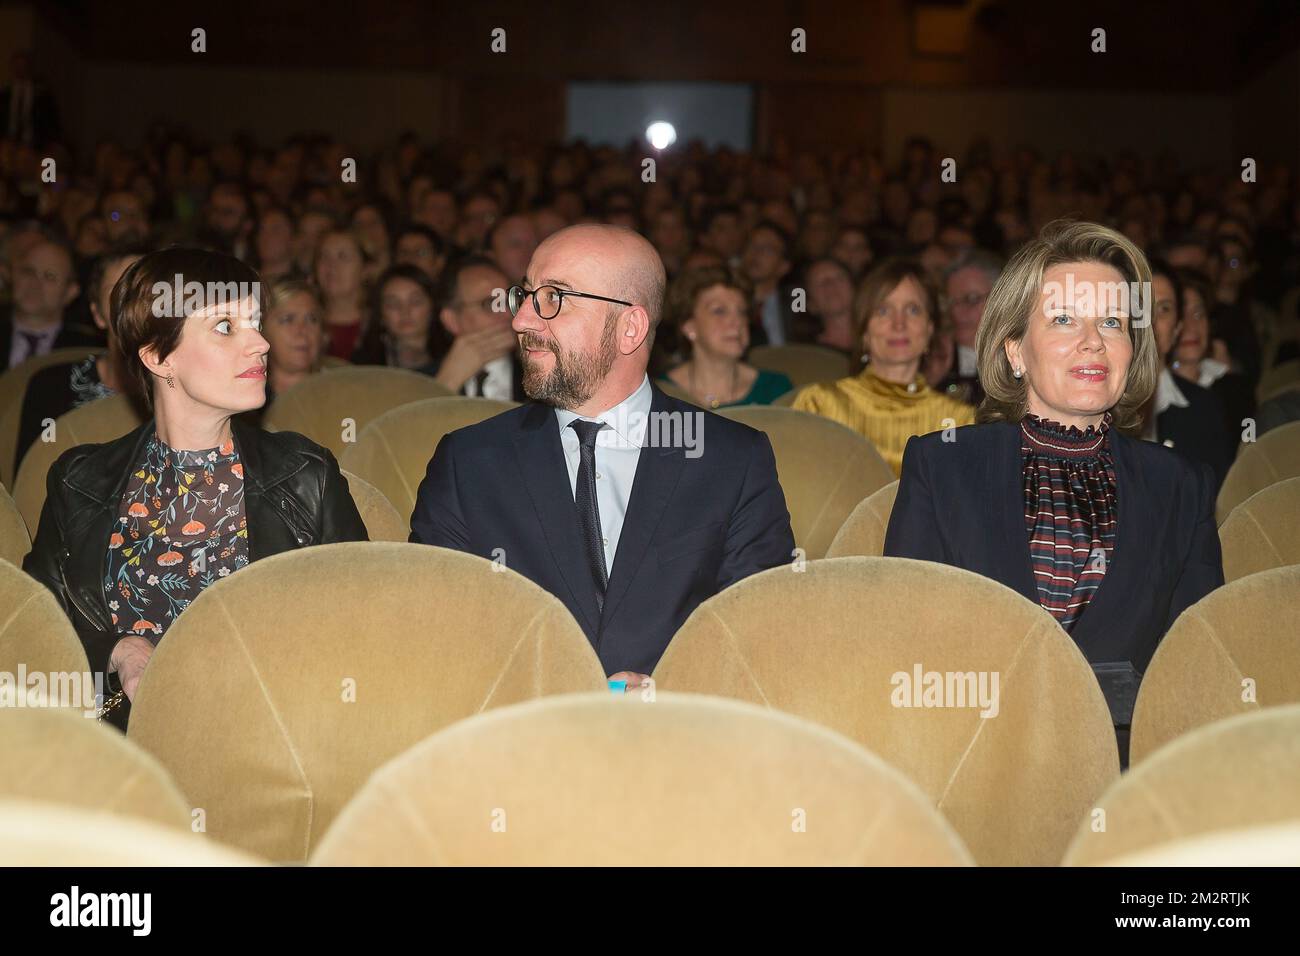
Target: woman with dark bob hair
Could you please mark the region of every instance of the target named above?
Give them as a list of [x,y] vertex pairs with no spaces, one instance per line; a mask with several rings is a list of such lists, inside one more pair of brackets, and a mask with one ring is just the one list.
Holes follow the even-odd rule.
[[1141,430],[1141,410],[1156,386],[1161,364],[1151,323],[1151,270],[1141,251],[1120,233],[1090,222],[1057,221],[1018,251],[992,288],[975,340],[979,378],[986,393],[975,425],[913,438],[906,445],[900,484],[886,535],[884,554],[947,563],[996,579],[1049,611],[1093,664],[1117,728],[1122,762],[1127,760],[1127,728],[1140,676],[1165,632],[1183,610],[1223,583],[1220,546],[1214,519],[1215,478],[1209,466],[1125,433]]
[[208,585],[263,557],[316,544],[367,539],[367,533],[332,453],[297,433],[267,433],[235,417],[264,404],[268,345],[260,330],[263,304],[258,273],[231,256],[202,250],[171,248],[143,256],[128,268],[112,290],[111,319],[120,364],[154,416],[129,434],[108,443],[79,445],[63,453],[48,470],[46,499],[31,552],[23,568],[52,591],[74,624],[94,671],[105,673],[109,690],[102,717],[125,730],[131,701],[154,649],[172,622]]

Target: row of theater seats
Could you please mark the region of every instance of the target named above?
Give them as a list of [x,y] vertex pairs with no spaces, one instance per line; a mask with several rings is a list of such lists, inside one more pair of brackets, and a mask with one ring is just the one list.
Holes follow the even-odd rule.
[[[427,376],[396,369],[345,367],[315,377],[280,396],[266,418],[267,427],[299,431],[334,450],[375,540],[405,540],[417,490],[433,451],[443,435],[511,408],[509,403],[455,396],[419,396],[441,388]],[[897,483],[885,462],[868,440],[837,423],[785,407],[749,406],[724,410],[724,415],[763,430],[771,439],[796,541],[807,557],[880,554]],[[1228,580],[1270,566],[1300,562],[1300,490],[1292,479],[1300,478],[1300,422],[1273,429],[1242,449],[1221,490],[1217,505]],[[0,554],[12,560],[26,551],[22,529],[34,535],[46,493],[45,473],[59,454],[76,444],[112,440],[140,424],[124,398],[112,397],[93,402],[58,419],[54,441],[36,443],[25,457],[13,493],[22,526],[7,515],[0,518]]]
[[[1008,588],[972,573],[928,562],[860,557],[825,559],[754,575],[701,604],[674,638],[654,674],[655,689],[631,711],[601,698],[606,678],[586,637],[559,601],[507,567],[457,552],[399,542],[330,544],[264,559],[206,589],[161,642],[140,685],[125,746],[151,754],[218,842],[276,862],[305,862],[333,846],[339,862],[365,852],[366,838],[326,836],[335,821],[390,817],[380,830],[407,851],[375,843],[395,861],[594,861],[619,818],[634,824],[650,861],[671,862],[670,848],[699,862],[741,862],[721,849],[746,841],[717,821],[729,813],[742,830],[772,824],[771,806],[785,806],[782,826],[831,819],[862,839],[837,831],[838,862],[924,860],[959,845],[980,865],[1044,865],[1121,856],[1179,836],[1300,818],[1300,565],[1255,573],[1213,592],[1180,616],[1151,662],[1137,701],[1131,740],[1132,771],[1122,779],[1108,709],[1087,660],[1050,615]],[[0,670],[71,674],[88,668],[78,640],[51,595],[11,565],[0,564],[0,605],[13,609],[0,632]],[[958,838],[937,829],[905,847],[871,843],[861,810],[824,808],[850,749],[912,782],[870,802],[876,820],[917,819],[916,793]],[[115,789],[82,779],[86,759],[54,744],[24,756],[22,710],[0,709],[0,753],[18,762],[0,770],[0,789],[28,780],[12,797],[57,800],[57,780],[92,800]],[[774,757],[806,746],[768,744],[762,718],[742,706],[730,727],[700,694],[798,717],[776,734],[820,734],[817,771]],[[721,826],[721,845],[698,835],[676,842],[658,830],[653,805],[666,800],[681,827]],[[532,835],[523,843],[476,844],[499,810]],[[756,764],[746,774],[697,748],[674,759],[677,734]],[[827,846],[811,840],[761,850],[805,863]],[[426,811],[466,837],[421,843]],[[1213,727],[1255,727],[1269,728],[1258,746],[1244,729],[1220,746]],[[565,716],[563,703],[537,700],[586,692],[597,698]],[[860,768],[859,780],[885,789],[888,773]],[[375,772],[412,748],[435,755],[431,770],[416,755]],[[706,812],[692,803],[694,789],[729,810]],[[937,699],[922,692],[936,680],[950,689]],[[758,797],[761,780],[775,789],[770,806]],[[1168,778],[1170,794],[1147,792]]]

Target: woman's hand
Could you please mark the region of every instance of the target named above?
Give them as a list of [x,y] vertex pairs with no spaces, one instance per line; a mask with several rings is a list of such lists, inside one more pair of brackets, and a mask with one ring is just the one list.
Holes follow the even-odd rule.
[[133,702],[139,682],[154,650],[154,646],[147,638],[136,636],[127,636],[118,641],[113,650],[110,660],[110,671],[118,673],[121,685],[128,699]]
[[508,355],[517,346],[517,338],[510,326],[499,328],[495,327],[462,334],[456,337],[435,378],[439,382],[453,391],[458,391],[490,361]]

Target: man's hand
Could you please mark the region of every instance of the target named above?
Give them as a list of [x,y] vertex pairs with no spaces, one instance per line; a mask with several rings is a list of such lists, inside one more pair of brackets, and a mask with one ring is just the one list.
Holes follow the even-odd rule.
[[629,671],[623,671],[609,676],[608,681],[626,681],[624,692],[627,693],[636,691],[648,686],[651,680],[650,676]]
[[113,650],[110,660],[110,671],[117,672],[122,687],[128,699],[133,702],[139,682],[154,650],[154,645],[146,638],[138,636],[127,636],[118,641]]
[[453,391],[458,391],[490,361],[507,355],[517,347],[518,338],[509,326],[498,328],[489,328],[463,334],[456,337],[435,378],[439,382]]

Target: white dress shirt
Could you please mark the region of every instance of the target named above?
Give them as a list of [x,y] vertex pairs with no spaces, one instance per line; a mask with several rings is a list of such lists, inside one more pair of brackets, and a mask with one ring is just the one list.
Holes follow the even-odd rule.
[[[50,352],[63,326],[60,324],[36,330],[21,328],[16,323],[12,326],[9,359],[9,368],[14,367],[26,359]],[[35,349],[31,347],[29,336],[35,339]]]
[[957,348],[957,355],[958,375],[964,378],[975,377],[978,373],[978,357],[975,349],[958,343]]
[[1229,371],[1229,366],[1215,359],[1206,357],[1201,360],[1198,385],[1208,388]]
[[762,325],[767,335],[769,345],[777,346],[786,344],[785,330],[782,313],[779,287],[763,300],[761,311],[761,319]]
[[576,498],[576,485],[580,459],[580,440],[570,423],[581,417],[606,424],[597,435],[595,452],[596,490],[607,572],[612,574],[615,557],[647,427],[653,396],[650,382],[647,375],[639,387],[617,405],[594,417],[580,416],[570,410],[556,409],[556,415],[571,488]]
[[[504,401],[513,401],[513,359],[509,356],[503,356],[488,362],[481,370],[486,372],[480,397]],[[476,376],[465,383],[465,394],[472,396],[480,395]]]

